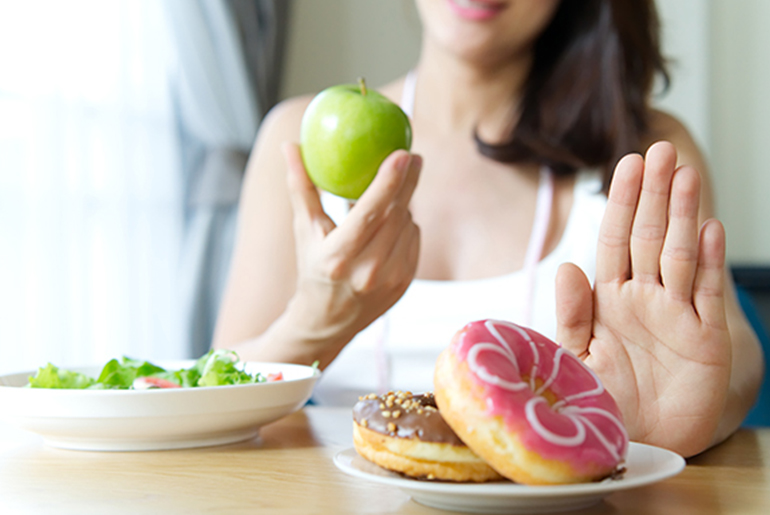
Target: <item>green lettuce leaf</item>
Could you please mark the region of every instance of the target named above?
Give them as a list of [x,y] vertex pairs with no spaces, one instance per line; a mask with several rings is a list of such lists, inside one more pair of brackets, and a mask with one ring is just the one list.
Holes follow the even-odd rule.
[[194,368],[189,369],[169,370],[152,374],[153,377],[157,377],[168,380],[187,388],[196,386],[200,377],[200,372]]
[[112,358],[103,368],[96,382],[106,388],[121,389],[125,389],[130,388],[137,377],[155,376],[166,372],[165,369],[148,362],[124,357],[119,361]]
[[253,376],[235,366],[239,361],[239,357],[234,351],[224,350],[219,350],[212,350],[197,361],[195,368],[201,370],[201,376],[197,383],[198,386],[213,386],[246,384],[263,382],[267,379],[258,373]]
[[211,350],[196,361],[192,367],[187,369],[168,370],[146,361],[124,357],[119,360],[113,358],[103,366],[97,380],[83,374],[60,369],[50,363],[45,367],[40,368],[34,377],[30,377],[29,386],[37,388],[106,389],[126,389],[131,388],[135,379],[139,377],[156,377],[171,381],[183,387],[212,386],[247,384],[265,382],[267,378],[258,373],[251,375],[243,370],[238,356],[235,352],[227,350]]
[[45,367],[39,368],[35,376],[29,378],[29,386],[33,388],[77,389],[85,389],[93,386],[96,380],[81,373],[60,369],[49,362]]

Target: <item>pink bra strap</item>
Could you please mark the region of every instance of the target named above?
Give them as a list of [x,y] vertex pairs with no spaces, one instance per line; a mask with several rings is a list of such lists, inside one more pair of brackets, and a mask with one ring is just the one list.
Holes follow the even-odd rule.
[[[534,305],[537,270],[537,266],[543,255],[545,243],[548,233],[555,189],[555,183],[552,171],[546,166],[541,167],[534,222],[525,257],[524,268],[526,284],[524,314],[521,324],[529,328],[532,323],[532,310]],[[375,350],[378,390],[380,394],[385,393],[388,389],[390,374],[387,352],[385,344],[389,327],[389,319],[387,311],[377,322],[380,326]],[[401,107],[410,119],[413,115],[417,75],[413,68],[407,74],[404,81],[401,103]]]

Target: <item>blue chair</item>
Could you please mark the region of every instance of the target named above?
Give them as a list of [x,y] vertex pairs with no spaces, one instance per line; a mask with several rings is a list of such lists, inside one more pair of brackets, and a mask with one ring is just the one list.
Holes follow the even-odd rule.
[[756,403],[743,422],[743,426],[749,427],[770,426],[770,338],[750,292],[745,288],[738,284],[737,290],[739,302],[743,310],[761,342],[765,356],[766,368],[765,377]]

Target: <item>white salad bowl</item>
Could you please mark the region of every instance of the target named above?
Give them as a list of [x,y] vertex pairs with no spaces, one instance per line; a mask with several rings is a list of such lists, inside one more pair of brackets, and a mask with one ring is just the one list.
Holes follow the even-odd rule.
[[[320,373],[316,368],[294,364],[245,362],[244,370],[252,374],[258,372],[265,374],[281,372],[284,380],[252,384],[205,387],[142,390],[99,390],[49,389],[24,387],[36,372],[29,372],[0,376],[0,418],[21,428],[38,434],[51,446],[70,449],[100,451],[139,451],[211,446],[246,440],[256,436],[260,427],[298,410],[308,401]],[[190,368],[196,361],[156,362],[166,369]],[[68,369],[95,377],[99,375],[100,367]]]

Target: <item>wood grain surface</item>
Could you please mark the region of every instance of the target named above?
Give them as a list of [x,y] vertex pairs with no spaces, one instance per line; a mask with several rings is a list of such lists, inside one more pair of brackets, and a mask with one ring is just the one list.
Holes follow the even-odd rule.
[[[107,453],[61,450],[45,446],[40,438],[0,422],[0,515],[37,514],[69,515],[149,513],[162,515],[185,514],[428,514],[445,512],[419,505],[398,489],[353,478],[339,471],[331,461],[335,453],[352,446],[351,409],[309,407],[262,429],[259,438],[239,444],[187,450]],[[741,430],[723,444],[690,460],[682,474],[658,484],[613,494],[591,509],[568,513],[615,514],[770,514],[770,429]]]

